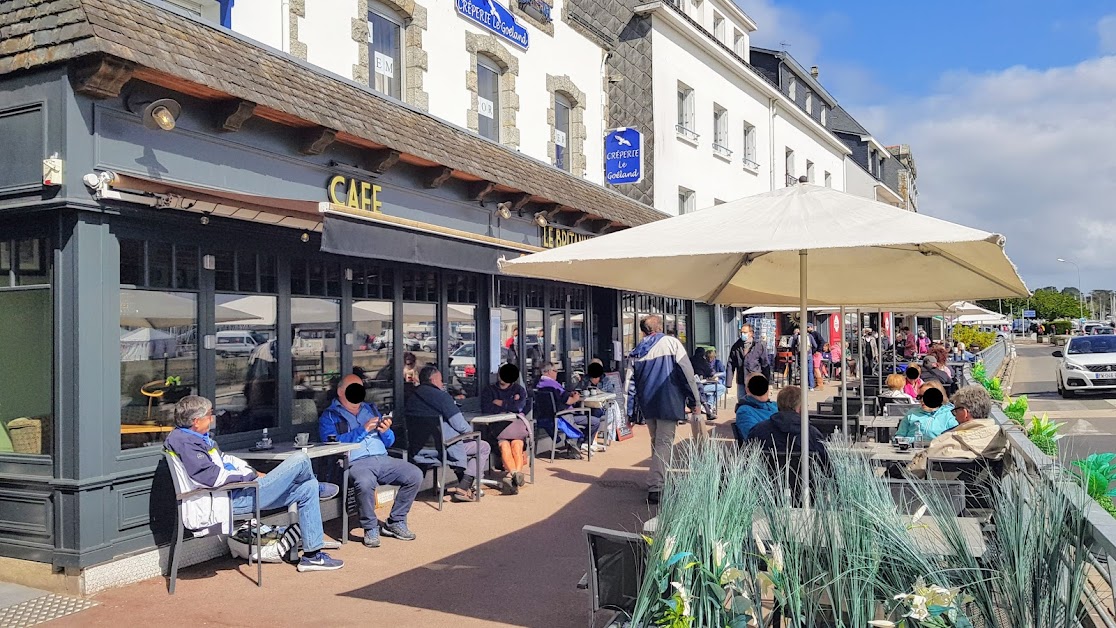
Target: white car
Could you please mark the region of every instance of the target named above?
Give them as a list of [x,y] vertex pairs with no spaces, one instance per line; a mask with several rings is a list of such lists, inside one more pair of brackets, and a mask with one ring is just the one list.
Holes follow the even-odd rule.
[[1060,360],[1056,376],[1058,390],[1062,397],[1071,398],[1078,391],[1116,390],[1116,335],[1071,337],[1068,341],[1064,351],[1060,350],[1054,351],[1052,355]]

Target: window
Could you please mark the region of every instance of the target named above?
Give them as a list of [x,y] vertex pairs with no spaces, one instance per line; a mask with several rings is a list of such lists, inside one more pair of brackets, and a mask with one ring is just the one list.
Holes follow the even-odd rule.
[[686,188],[679,187],[678,198],[678,211],[679,215],[691,213],[696,209],[696,203],[695,192]]
[[820,121],[823,126],[827,125],[828,121],[827,120],[827,106],[823,104],[820,109]]
[[207,21],[215,23],[220,23],[227,28],[232,24],[225,24],[221,22],[222,10],[225,4],[232,4],[227,0],[167,0],[169,4],[181,9],[189,14]]
[[793,76],[789,78],[787,91],[789,98],[793,101],[797,101],[797,81]]
[[555,94],[554,98],[555,122],[554,134],[555,154],[555,166],[569,172],[571,168],[571,162],[568,150],[570,130],[570,115],[572,107],[570,100],[561,94]]
[[813,93],[809,91],[806,92],[805,108],[807,113],[813,115],[813,110],[814,100]]
[[815,178],[814,175],[814,162],[807,160],[806,163],[806,171],[807,181],[810,183],[814,183]]
[[699,137],[695,130],[696,123],[695,118],[695,98],[693,89],[679,82],[678,87],[678,105],[676,130],[678,134],[688,140],[696,142]]
[[723,43],[725,40],[725,19],[719,14],[714,11],[713,22],[713,35],[718,41]]
[[500,91],[499,81],[502,71],[495,62],[478,54],[477,60],[478,116],[478,131],[481,136],[500,142],[500,123],[499,119],[500,109],[499,95]]
[[0,240],[0,355],[8,358],[0,361],[0,426],[0,433],[8,435],[0,445],[0,453],[51,455],[54,432],[53,409],[53,361],[54,349],[51,278],[52,247],[47,239]]
[[381,93],[398,99],[402,99],[402,77],[404,70],[401,54],[403,47],[402,42],[404,29],[401,21],[395,12],[372,2],[368,17],[368,44],[369,86]]
[[830,172],[826,171],[824,174],[824,186],[828,188],[832,188],[832,176]]
[[798,182],[795,175],[795,166],[794,151],[789,148],[785,148],[785,165],[787,186],[791,186]]
[[729,142],[728,135],[728,115],[725,109],[715,104],[713,115],[714,139],[713,150],[716,155],[731,159],[732,151],[727,146]]
[[733,48],[735,53],[742,58],[746,58],[746,54],[748,45],[747,38],[741,31],[734,29],[734,37]]
[[475,398],[479,393],[478,383],[480,379],[476,354],[477,305],[479,301],[477,276],[460,273],[446,273],[444,277],[448,303],[447,316],[449,332],[446,347],[449,353],[448,370],[444,375],[447,390],[456,397]]
[[756,140],[757,136],[757,132],[755,126],[745,121],[743,129],[743,141],[744,151],[743,162],[745,167],[753,170],[758,169]]

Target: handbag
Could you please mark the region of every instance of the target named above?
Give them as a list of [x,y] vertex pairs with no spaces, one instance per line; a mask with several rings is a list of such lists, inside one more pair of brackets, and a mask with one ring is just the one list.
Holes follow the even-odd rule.
[[245,559],[250,563],[260,560],[266,563],[277,563],[287,561],[288,557],[296,554],[292,549],[297,547],[301,541],[301,533],[298,523],[287,526],[272,526],[264,525],[260,528],[262,549],[256,547],[256,521],[253,519],[241,525],[228,537],[227,542],[233,557]]

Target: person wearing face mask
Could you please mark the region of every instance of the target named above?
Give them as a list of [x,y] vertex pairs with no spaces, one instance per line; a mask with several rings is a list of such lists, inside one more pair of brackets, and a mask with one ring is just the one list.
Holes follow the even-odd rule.
[[749,376],[753,374],[761,374],[772,366],[765,345],[756,339],[753,328],[749,323],[741,326],[739,339],[732,346],[729,353],[729,362],[735,374],[735,381],[737,388],[737,399],[742,399],[747,395],[746,384]]
[[[423,477],[421,470],[411,463],[389,456],[386,450],[395,443],[395,435],[390,429],[393,417],[382,415],[374,403],[365,402],[365,389],[362,381],[357,375],[346,375],[338,384],[337,397],[319,418],[320,437],[323,442],[359,443],[359,447],[349,452],[350,472],[357,494],[361,525],[364,530],[363,545],[372,548],[380,547],[380,535],[408,541],[417,538],[407,527],[406,518],[419,490]],[[376,514],[376,487],[382,483],[399,487],[387,523],[381,523]]]
[[931,345],[931,342],[926,333],[925,330],[919,330],[917,341],[916,340],[918,355],[924,355],[928,353]]

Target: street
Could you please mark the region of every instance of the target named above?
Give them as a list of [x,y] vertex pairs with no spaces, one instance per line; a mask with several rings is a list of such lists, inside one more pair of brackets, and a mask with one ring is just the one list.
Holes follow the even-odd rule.
[[1017,358],[1014,379],[1010,393],[1013,397],[1022,394],[1028,396],[1029,406],[1028,421],[1031,415],[1047,413],[1050,418],[1065,424],[1060,431],[1065,436],[1059,442],[1060,457],[1069,462],[1083,458],[1092,453],[1103,452],[1116,452],[1116,394],[1106,393],[1083,395],[1073,399],[1062,399],[1056,391],[1055,376],[1056,359],[1050,355],[1056,347],[1046,344],[1016,343]]

